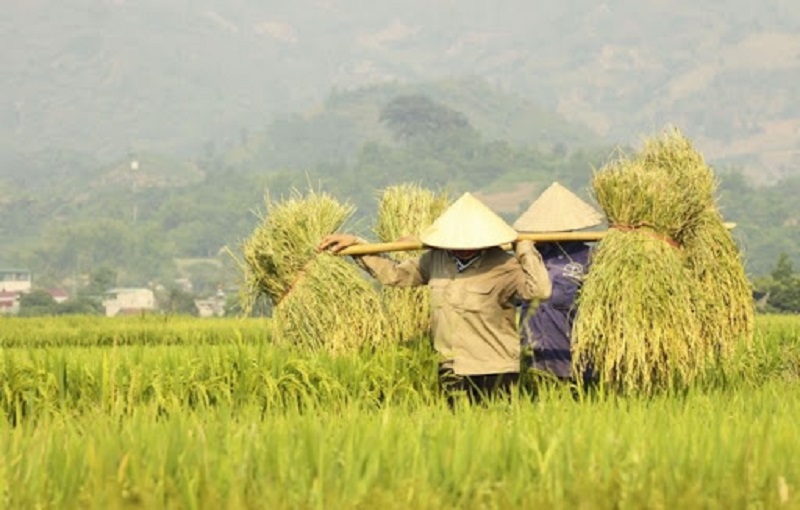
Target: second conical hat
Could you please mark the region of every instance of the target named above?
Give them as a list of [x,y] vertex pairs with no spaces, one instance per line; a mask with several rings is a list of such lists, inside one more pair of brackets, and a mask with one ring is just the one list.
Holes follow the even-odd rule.
[[485,205],[469,193],[465,193],[437,218],[433,224],[420,234],[420,241],[425,245],[438,248],[462,250],[478,249],[501,245],[515,241],[518,233],[500,217]]
[[577,230],[596,226],[602,223],[604,219],[602,215],[590,205],[566,188],[555,181],[551,186],[546,189],[515,222],[513,226],[519,232],[556,232]]

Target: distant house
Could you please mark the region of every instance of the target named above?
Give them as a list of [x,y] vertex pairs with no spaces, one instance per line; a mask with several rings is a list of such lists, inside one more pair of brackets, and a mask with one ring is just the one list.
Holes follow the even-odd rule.
[[155,296],[152,290],[144,288],[115,288],[106,292],[103,302],[106,316],[113,317],[119,315],[127,315],[139,313],[143,311],[151,311],[156,309],[156,303]]
[[225,293],[219,288],[215,296],[204,299],[197,299],[194,301],[197,309],[199,317],[222,317],[225,313]]
[[19,311],[19,300],[20,292],[4,291],[0,289],[0,315],[16,315]]
[[15,269],[0,269],[0,292],[29,292],[32,287],[32,276],[30,271],[23,269]]
[[47,290],[48,292],[57,304],[63,303],[69,299],[69,295],[65,290],[56,288],[56,289]]

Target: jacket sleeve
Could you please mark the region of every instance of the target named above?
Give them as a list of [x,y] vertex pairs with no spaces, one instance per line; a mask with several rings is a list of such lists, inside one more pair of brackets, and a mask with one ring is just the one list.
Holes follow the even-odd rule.
[[520,241],[516,243],[515,252],[516,258],[522,270],[516,273],[515,280],[515,291],[517,296],[524,300],[532,300],[536,299],[543,300],[549,299],[552,293],[552,284],[540,253],[536,250],[531,241]]
[[419,286],[427,284],[429,279],[430,257],[430,252],[426,252],[422,256],[400,262],[378,255],[366,255],[353,257],[357,264],[365,270],[381,284],[400,287],[408,287]]

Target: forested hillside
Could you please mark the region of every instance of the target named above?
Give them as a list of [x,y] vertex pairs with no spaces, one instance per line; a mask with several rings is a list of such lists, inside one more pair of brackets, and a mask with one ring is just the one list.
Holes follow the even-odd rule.
[[322,188],[358,206],[358,218],[368,218],[374,211],[377,190],[396,182],[419,182],[431,187],[453,191],[502,189],[516,182],[545,182],[552,177],[568,181],[584,179],[591,164],[608,152],[588,132],[518,98],[494,91],[480,81],[431,83],[413,87],[385,86],[334,95],[313,115],[291,115],[277,119],[262,130],[243,132],[236,143],[207,146],[190,162],[151,152],[132,152],[108,165],[80,152],[38,151],[0,164],[0,185],[6,192],[0,205],[5,221],[1,235],[5,262],[33,266],[40,278],[58,279],[107,265],[119,268],[121,281],[132,283],[174,276],[173,258],[216,257],[225,244],[233,246],[253,229],[266,191],[276,197],[292,188]]
[[[328,191],[359,208],[350,226],[368,236],[379,190],[394,183],[415,182],[456,195],[470,189],[511,221],[550,183],[557,180],[588,198],[591,172],[613,156],[617,147],[605,144],[557,117],[477,83],[443,82],[410,87],[386,86],[335,94],[313,114],[286,116],[267,125],[263,130],[243,132],[237,143],[208,147],[190,161],[148,152],[132,152],[108,165],[82,153],[51,151],[31,153],[27,157],[7,160],[0,175],[2,227],[2,263],[31,267],[39,281],[57,283],[106,268],[115,270],[119,284],[133,285],[153,281],[169,282],[180,276],[196,278],[198,288],[213,290],[215,281],[231,281],[234,277],[206,264],[199,275],[187,274],[175,259],[208,259],[232,262],[223,247],[233,247],[254,230],[266,191],[276,198],[294,187],[303,190],[310,186]],[[781,252],[793,254],[800,248],[799,219],[794,197],[800,192],[800,177],[786,178],[779,183],[755,188],[738,168],[720,166],[721,202],[727,220],[738,222],[736,235],[744,247],[751,274],[767,274]]]

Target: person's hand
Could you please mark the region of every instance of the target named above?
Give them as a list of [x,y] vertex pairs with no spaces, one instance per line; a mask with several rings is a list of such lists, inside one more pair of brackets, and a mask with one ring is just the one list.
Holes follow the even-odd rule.
[[529,253],[532,251],[536,251],[536,249],[533,242],[528,240],[518,240],[511,244],[517,257],[520,257],[527,253]]
[[418,242],[418,238],[416,236],[412,235],[404,235],[396,240],[395,242]]
[[357,236],[350,234],[330,234],[323,237],[323,238],[316,248],[318,252],[329,250],[336,253],[354,244],[358,244],[359,240]]

